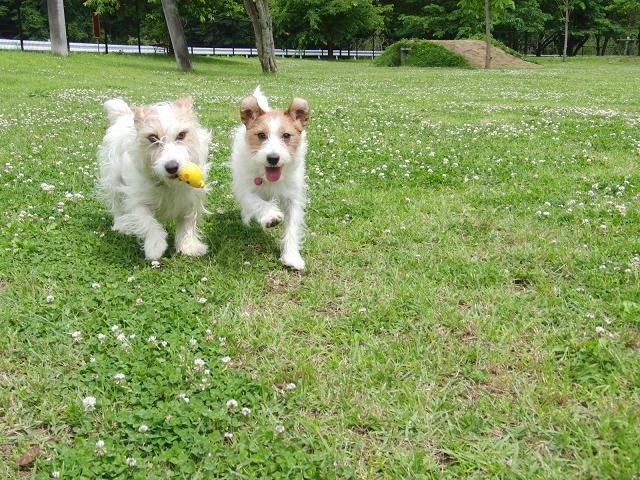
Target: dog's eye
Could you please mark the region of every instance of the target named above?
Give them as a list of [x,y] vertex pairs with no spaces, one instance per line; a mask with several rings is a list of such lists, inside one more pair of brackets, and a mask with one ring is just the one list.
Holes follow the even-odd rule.
[[261,132],[257,134],[259,140],[264,141],[267,139],[267,135],[263,132]]
[[184,140],[185,136],[186,138],[187,131],[182,131],[177,135],[176,140],[179,141]]
[[151,144],[159,142],[159,140],[158,136],[154,135],[149,135],[147,138]]
[[283,132],[282,138],[285,140],[289,140],[291,136],[291,134],[286,132],[284,134]]

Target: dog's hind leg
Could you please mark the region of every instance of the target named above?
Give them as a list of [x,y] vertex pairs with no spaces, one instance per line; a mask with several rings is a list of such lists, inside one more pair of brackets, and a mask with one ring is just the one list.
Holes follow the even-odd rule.
[[192,256],[201,256],[207,253],[208,249],[207,245],[200,240],[200,235],[197,226],[198,213],[191,213],[178,220],[176,228],[176,238],[175,243],[176,249],[185,255]]
[[128,213],[119,216],[114,219],[113,229],[122,233],[136,236],[144,241],[144,245],[145,257],[150,260],[156,260],[160,258],[167,248],[167,233],[159,222],[155,218],[150,210],[146,207],[138,206]]
[[287,206],[285,220],[284,235],[281,242],[281,260],[284,265],[296,270],[303,270],[305,267],[305,263],[299,251],[304,228],[304,203],[299,200],[290,200]]

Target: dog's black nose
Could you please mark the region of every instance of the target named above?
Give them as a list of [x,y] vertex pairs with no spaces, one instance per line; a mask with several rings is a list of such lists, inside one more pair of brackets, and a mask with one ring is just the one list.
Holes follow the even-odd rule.
[[165,164],[165,170],[170,174],[175,174],[178,170],[179,166],[177,161],[173,160],[169,161]]
[[272,153],[273,154],[268,154],[266,158],[267,158],[268,163],[274,166],[278,164],[280,158],[278,154]]

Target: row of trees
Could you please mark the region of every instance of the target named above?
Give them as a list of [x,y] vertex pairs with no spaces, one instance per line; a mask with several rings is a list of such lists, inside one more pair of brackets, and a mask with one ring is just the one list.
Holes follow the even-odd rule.
[[[597,54],[603,56],[616,40],[627,36],[640,37],[640,0],[269,0],[63,0],[69,36],[76,41],[92,39],[90,15],[93,10],[101,13],[103,28],[113,41],[170,44],[171,28],[167,27],[166,11],[172,3],[178,11],[186,42],[191,45],[237,45],[255,43],[260,51],[263,69],[275,70],[275,59],[271,53],[275,44],[289,48],[322,47],[327,49],[364,46],[371,48],[372,40],[381,43],[409,37],[430,39],[484,37],[489,33],[516,50],[540,54],[551,49],[574,56],[587,42],[593,43]],[[17,36],[18,15],[22,18],[24,35],[29,38],[48,38],[47,0],[0,0],[0,19],[10,19],[0,23],[0,36]]]

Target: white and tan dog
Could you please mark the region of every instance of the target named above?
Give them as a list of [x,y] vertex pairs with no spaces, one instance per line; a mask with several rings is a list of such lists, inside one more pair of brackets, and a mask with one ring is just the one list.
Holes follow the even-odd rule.
[[307,146],[305,127],[309,119],[309,105],[303,98],[294,98],[286,111],[271,110],[267,100],[258,86],[252,96],[243,98],[240,108],[241,125],[235,129],[234,133],[231,162],[233,192],[240,204],[243,222],[248,225],[253,218],[264,228],[274,227],[284,220],[284,233],[281,244],[281,262],[294,270],[303,270],[306,264],[300,254],[300,248],[304,227],[304,211],[306,200],[305,169],[305,157]]
[[103,199],[113,214],[113,229],[124,234],[133,235],[144,241],[145,258],[152,260],[160,259],[167,247],[167,233],[160,222],[167,220],[176,220],[175,246],[177,250],[185,255],[196,256],[204,255],[209,248],[199,239],[198,220],[204,212],[205,190],[193,188],[177,179],[177,172],[188,162],[193,162],[201,168],[205,179],[209,166],[207,162],[210,132],[201,127],[192,108],[192,97],[185,97],[173,103],[161,103],[149,106],[129,107],[122,99],[110,99],[103,104],[111,122],[98,152],[100,168],[99,190]]

